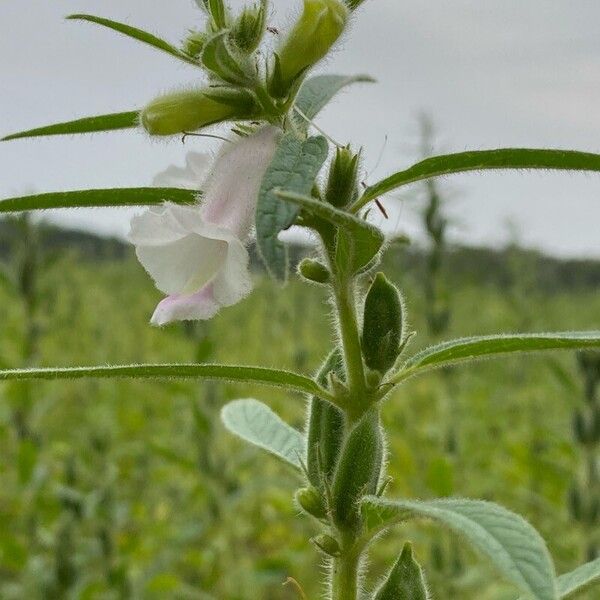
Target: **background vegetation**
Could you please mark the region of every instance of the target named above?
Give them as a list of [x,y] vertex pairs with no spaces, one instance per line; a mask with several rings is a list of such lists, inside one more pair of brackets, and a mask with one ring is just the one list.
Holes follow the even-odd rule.
[[[315,532],[309,520],[299,518],[291,498],[299,482],[282,464],[238,442],[220,426],[217,412],[226,399],[253,396],[266,401],[300,429],[305,399],[290,400],[277,391],[231,385],[201,385],[191,382],[80,381],[69,383],[15,382],[0,386],[0,598],[75,598],[79,599],[168,598],[242,600],[299,598],[293,587],[281,585],[293,576],[311,599],[317,598],[318,554],[306,550],[306,540]],[[211,322],[154,329],[147,321],[160,296],[127,247],[117,242],[19,221],[0,222],[0,363],[2,367],[181,361],[216,361],[267,365],[313,372],[328,351],[329,322],[320,290],[294,281],[282,291],[257,269],[254,294]],[[584,394],[574,354],[562,354],[552,358],[501,360],[453,372],[451,386],[443,374],[410,382],[388,402],[384,415],[390,434],[392,493],[397,496],[430,497],[451,494],[492,499],[528,517],[547,539],[561,573],[587,559],[589,526],[573,521],[566,498],[582,460],[580,447],[573,439],[571,419]],[[557,261],[513,246],[501,251],[452,248],[441,275],[451,289],[449,335],[458,336],[501,331],[598,328],[600,263],[592,261]],[[410,527],[385,539],[372,554],[374,572],[383,573],[386,543],[399,548],[398,535],[409,535],[427,571],[435,598],[514,600],[515,592],[491,577],[457,540],[434,547],[427,529]],[[411,325],[420,332],[413,343],[421,348],[429,343],[424,285],[427,261],[424,253],[397,244],[386,255],[386,272],[404,287]],[[447,437],[449,421],[461,423],[450,450]]]

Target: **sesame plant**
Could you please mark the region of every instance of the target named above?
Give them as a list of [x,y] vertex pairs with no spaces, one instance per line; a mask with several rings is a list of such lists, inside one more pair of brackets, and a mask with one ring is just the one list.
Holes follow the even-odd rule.
[[132,220],[130,237],[140,261],[165,296],[151,317],[152,324],[165,325],[177,320],[207,320],[252,292],[247,246],[254,231],[261,258],[269,274],[283,283],[288,275],[287,249],[278,234],[295,224],[315,237],[317,257],[303,260],[298,269],[299,278],[328,290],[333,324],[331,352],[315,376],[260,366],[196,363],[11,369],[0,371],[0,380],[103,378],[186,378],[261,384],[287,389],[291,401],[306,401],[306,431],[297,431],[257,399],[239,399],[221,408],[222,421],[232,433],[284,460],[302,481],[294,499],[316,528],[312,542],[325,561],[323,589],[330,600],[428,598],[424,575],[407,540],[390,559],[388,576],[375,585],[367,577],[366,552],[385,531],[411,520],[429,520],[457,534],[496,569],[498,575],[515,585],[515,596],[547,600],[572,597],[600,580],[600,562],[596,560],[558,577],[543,539],[523,518],[491,502],[457,498],[424,501],[386,497],[386,434],[379,418],[389,396],[411,378],[431,375],[435,370],[497,356],[541,351],[600,347],[600,332],[502,334],[449,340],[417,352],[411,351],[412,336],[400,290],[377,268],[386,246],[385,234],[367,220],[371,206],[386,194],[412,184],[467,171],[544,169],[600,172],[600,155],[566,150],[510,148],[472,151],[431,157],[360,188],[360,149],[334,143],[314,122],[320,111],[345,85],[373,81],[367,76],[311,75],[311,69],[327,56],[363,4],[362,0],[304,0],[301,14],[286,32],[268,26],[269,7],[266,0],[235,13],[221,0],[195,0],[204,17],[204,27],[191,32],[178,47],[136,28],[101,17],[77,14],[68,18],[101,25],[151,46],[197,68],[206,83],[157,97],[139,110],[83,118],[9,135],[5,139],[141,128],[150,136],[214,135],[199,132],[216,123],[228,128],[221,150],[210,165],[202,155],[190,154],[185,169],[170,168],[155,187],[100,189],[41,194],[2,200],[0,212],[103,206],[148,206]]

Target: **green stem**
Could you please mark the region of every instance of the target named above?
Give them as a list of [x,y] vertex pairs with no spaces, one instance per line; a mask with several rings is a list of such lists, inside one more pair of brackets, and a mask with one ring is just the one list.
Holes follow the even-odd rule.
[[354,295],[354,283],[339,276],[334,285],[334,292],[342,345],[346,367],[347,381],[353,402],[364,404],[366,392],[365,372],[363,362]]
[[332,590],[331,600],[357,600],[359,589],[358,582],[360,553],[356,548],[351,548],[350,550],[334,560],[332,570]]

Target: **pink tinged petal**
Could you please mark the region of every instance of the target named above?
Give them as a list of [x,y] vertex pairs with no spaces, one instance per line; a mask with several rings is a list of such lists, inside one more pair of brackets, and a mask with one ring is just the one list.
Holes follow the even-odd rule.
[[179,295],[171,295],[161,301],[157,306],[151,318],[151,324],[159,326],[164,325],[173,321],[188,320],[206,320],[211,318],[216,315],[220,307],[214,298],[213,293],[212,286],[210,284],[195,294],[185,296]]
[[240,301],[249,294],[252,289],[252,282],[249,270],[249,256],[247,250],[239,240],[235,239],[230,242],[226,259],[222,267],[214,279],[212,284],[214,291],[214,296],[221,306],[230,306]]
[[216,160],[212,171],[206,182],[200,213],[204,219],[229,230],[244,241],[249,235],[254,218],[254,213],[262,179],[276,149],[279,131],[276,127],[266,126],[253,135],[239,140],[234,143],[225,144]]

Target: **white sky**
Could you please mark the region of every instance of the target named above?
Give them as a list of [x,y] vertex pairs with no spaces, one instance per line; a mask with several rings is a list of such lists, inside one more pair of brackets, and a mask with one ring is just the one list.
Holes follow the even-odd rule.
[[[374,166],[386,135],[388,140],[381,162],[370,182],[409,165],[417,131],[415,115],[426,109],[438,124],[442,151],[517,146],[572,148],[600,153],[600,3],[596,0],[487,0],[368,0],[356,15],[350,32],[323,70],[348,74],[367,72],[378,78],[378,85],[357,87],[343,95],[323,113],[318,123],[335,139],[365,146],[366,167]],[[68,13],[85,12],[123,21],[150,30],[176,43],[202,16],[189,0],[0,0],[0,134],[82,116],[140,108],[158,93],[197,81],[198,72],[170,57],[94,25],[61,20]],[[449,208],[457,223],[455,238],[471,243],[499,244],[508,237],[508,220],[516,224],[523,242],[558,255],[600,257],[600,176],[531,173],[455,176],[445,184],[453,197]],[[182,164],[186,150],[179,140],[150,142],[144,134],[129,131],[76,137],[27,140],[0,144],[0,199],[34,190],[47,191],[99,187],[149,185],[154,174],[172,163]],[[63,223],[103,233],[126,233],[129,210],[60,211],[51,217]],[[284,26],[298,10],[300,0],[272,1],[275,8],[271,24]],[[403,230],[414,231],[414,202],[405,201],[390,219]],[[203,139],[189,139],[186,146],[197,150],[212,147]]]

